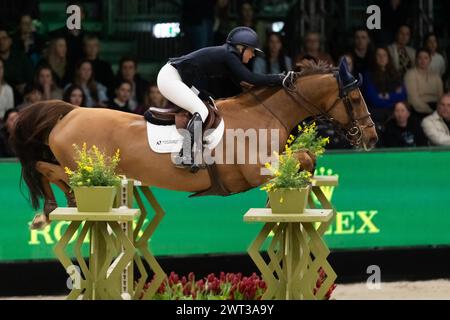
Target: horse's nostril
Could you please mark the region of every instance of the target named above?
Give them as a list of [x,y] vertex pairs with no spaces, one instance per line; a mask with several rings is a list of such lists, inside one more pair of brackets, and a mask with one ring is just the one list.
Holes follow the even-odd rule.
[[376,137],[372,137],[369,142],[371,143],[369,144],[373,147],[377,144],[378,140],[378,138]]

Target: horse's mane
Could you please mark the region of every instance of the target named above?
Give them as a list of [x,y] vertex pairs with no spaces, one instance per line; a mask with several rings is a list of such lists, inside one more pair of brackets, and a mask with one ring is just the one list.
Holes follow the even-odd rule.
[[306,60],[297,65],[297,66],[301,68],[301,72],[296,72],[296,76],[299,77],[304,77],[312,75],[316,75],[327,74],[333,73],[335,69],[326,62],[321,60],[319,60],[319,62],[312,61],[310,60]]

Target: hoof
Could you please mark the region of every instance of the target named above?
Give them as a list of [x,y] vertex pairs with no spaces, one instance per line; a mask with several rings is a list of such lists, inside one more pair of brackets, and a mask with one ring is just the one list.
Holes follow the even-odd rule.
[[49,219],[48,218],[45,214],[39,214],[35,216],[30,225],[30,230],[42,230],[46,228],[50,223]]

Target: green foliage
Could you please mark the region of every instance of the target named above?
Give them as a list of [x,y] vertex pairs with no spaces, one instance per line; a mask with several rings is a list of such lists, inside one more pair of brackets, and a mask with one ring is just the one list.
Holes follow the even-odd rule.
[[66,167],[65,171],[69,176],[69,184],[71,188],[84,186],[88,187],[97,186],[116,186],[120,185],[121,179],[115,172],[116,169],[120,160],[120,151],[118,149],[113,157],[108,157],[98,149],[95,145],[87,151],[86,143],[84,143],[81,150],[77,145],[73,145],[76,151],[76,157],[77,169],[73,171]]
[[288,145],[290,145],[293,151],[296,152],[302,150],[307,150],[309,151],[318,157],[324,154],[325,150],[325,146],[329,143],[329,138],[323,138],[318,136],[317,127],[315,123],[310,125],[306,125],[303,129],[300,125],[299,127],[299,132],[301,132],[297,138],[291,135],[288,141]]
[[280,189],[301,189],[306,187],[311,184],[311,179],[312,175],[309,171],[301,170],[301,165],[299,161],[293,156],[293,150],[287,146],[285,154],[278,156],[278,169],[269,163],[265,167],[270,170],[273,176],[273,178],[260,190],[264,190],[268,192],[273,191]]

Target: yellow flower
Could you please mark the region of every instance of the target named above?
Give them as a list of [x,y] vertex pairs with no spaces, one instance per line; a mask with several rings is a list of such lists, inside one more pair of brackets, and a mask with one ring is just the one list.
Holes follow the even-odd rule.
[[65,173],[69,175],[70,176],[74,174],[73,170],[72,172],[68,167],[65,167]]
[[84,183],[80,181],[76,184],[79,186],[82,186],[83,184]]
[[93,171],[93,167],[89,166],[85,166],[84,168],[87,172],[92,173]]

